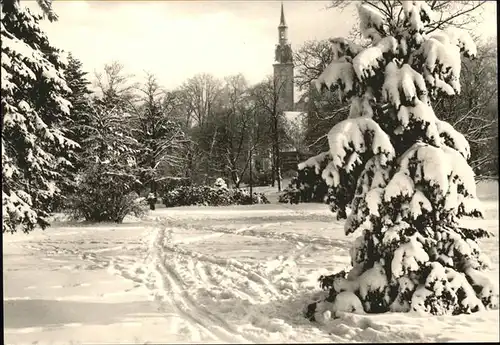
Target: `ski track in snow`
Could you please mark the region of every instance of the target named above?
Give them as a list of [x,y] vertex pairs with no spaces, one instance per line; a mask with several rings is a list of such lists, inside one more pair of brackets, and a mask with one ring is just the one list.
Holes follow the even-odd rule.
[[159,294],[159,299],[165,298],[173,304],[178,311],[195,325],[207,333],[213,340],[222,341],[230,343],[239,342],[249,342],[249,339],[242,336],[220,317],[198,305],[189,293],[189,287],[186,287],[186,277],[181,275],[185,272],[186,267],[181,267],[177,264],[176,253],[169,245],[171,240],[166,229],[163,228],[158,230],[156,240],[153,246],[153,260],[156,264],[156,269],[160,278],[160,286],[166,294]]
[[[175,229],[190,230],[187,226],[182,227],[181,222],[174,225],[171,219],[157,219],[148,232],[147,238],[142,242],[124,242],[112,241],[99,243],[104,248],[80,249],[85,243],[81,241],[64,241],[69,247],[62,247],[59,240],[46,240],[35,243],[30,242],[26,246],[31,249],[43,251],[51,261],[57,256],[76,256],[90,263],[86,266],[76,266],[75,269],[108,269],[109,273],[118,275],[148,288],[160,311],[166,314],[172,313],[172,307],[187,322],[190,334],[202,333],[207,341],[238,343],[261,342],[271,340],[264,335],[271,330],[275,332],[283,326],[250,321],[255,329],[245,329],[228,323],[224,318],[231,310],[213,309],[218,307],[214,300],[225,300],[230,304],[235,301],[240,301],[238,313],[242,314],[248,305],[256,305],[281,300],[286,303],[286,299],[292,297],[297,287],[295,281],[300,279],[280,275],[303,254],[311,250],[312,245],[317,244],[343,247],[334,240],[291,233],[265,232],[257,231],[279,223],[267,223],[233,229],[218,227],[205,228],[210,234],[173,241],[172,234]],[[228,234],[290,241],[295,244],[294,249],[278,258],[272,267],[261,264],[248,264],[233,258],[222,257],[212,254],[205,254],[183,247],[184,245],[209,238],[223,236]],[[106,253],[122,249],[135,250],[134,255],[110,255]],[[269,327],[266,332],[260,332],[256,329]],[[209,304],[210,309],[202,305]]]
[[[148,262],[143,269],[130,270],[121,265],[121,261],[113,261],[111,269],[116,271],[125,278],[144,285],[150,289],[161,310],[166,312],[172,306],[192,327],[203,333],[212,341],[219,341],[232,343],[239,342],[245,343],[267,341],[265,337],[260,337],[253,332],[245,331],[227,323],[221,315],[222,311],[211,312],[201,304],[208,297],[225,299],[229,300],[233,298],[255,304],[283,298],[284,294],[257,268],[234,259],[209,255],[186,249],[180,246],[185,243],[179,240],[176,244],[172,240],[172,230],[164,223],[159,223],[152,231],[154,240],[150,244]],[[301,246],[289,260],[308,248]],[[253,227],[245,227],[230,233],[244,232]],[[144,279],[145,272],[151,273]],[[206,237],[201,236],[196,239],[201,240]],[[186,242],[193,242],[188,238]]]
[[[185,244],[193,241],[197,241],[214,237],[219,237],[225,234],[237,235],[251,237],[263,238],[281,240],[292,242],[300,245],[307,244],[317,244],[327,246],[337,247],[341,249],[345,249],[349,248],[351,241],[347,240],[334,239],[322,236],[314,236],[289,232],[278,232],[265,229],[272,226],[286,226],[286,224],[282,222],[274,222],[270,223],[265,223],[257,225],[245,227],[238,229],[229,229],[224,226],[205,226],[191,227],[187,229],[209,231],[215,233],[180,241]],[[171,226],[180,227],[182,226],[183,222],[170,218],[165,218],[165,222]],[[260,231],[256,228],[261,228],[265,231]]]

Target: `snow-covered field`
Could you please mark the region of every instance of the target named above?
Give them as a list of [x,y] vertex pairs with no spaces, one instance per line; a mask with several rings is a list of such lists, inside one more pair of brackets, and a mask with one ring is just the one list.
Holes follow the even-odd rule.
[[[3,235],[4,326],[6,344],[24,344],[230,342],[419,342],[452,341],[499,341],[499,310],[451,317],[424,317],[411,314],[389,313],[381,315],[359,315],[347,314],[326,324],[311,323],[303,317],[303,309],[319,289],[316,279],[322,274],[340,270],[349,265],[349,245],[353,238],[343,236],[343,223],[336,220],[325,205],[314,204],[290,205],[271,204],[250,206],[161,208],[151,213],[143,220],[131,219],[120,225],[87,225],[58,222],[44,232],[38,231],[32,234]],[[482,242],[482,248],[489,254],[493,264],[491,274],[498,283],[499,269],[498,187],[496,183],[479,184],[479,193],[486,211],[485,220],[472,220],[475,226],[482,226],[497,236]]]

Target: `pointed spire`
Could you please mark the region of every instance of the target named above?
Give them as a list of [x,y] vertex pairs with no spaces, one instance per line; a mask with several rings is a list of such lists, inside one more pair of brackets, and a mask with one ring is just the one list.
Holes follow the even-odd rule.
[[278,26],[282,27],[286,27],[286,25],[284,13],[283,2],[281,2],[281,10],[280,25]]

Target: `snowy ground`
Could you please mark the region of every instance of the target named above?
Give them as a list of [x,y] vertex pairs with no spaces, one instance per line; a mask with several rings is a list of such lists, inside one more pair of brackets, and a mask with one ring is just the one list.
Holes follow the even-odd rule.
[[[301,311],[318,289],[317,279],[320,274],[340,270],[349,265],[348,247],[352,238],[343,236],[343,223],[336,221],[325,205],[286,205],[272,204],[255,206],[162,208],[151,213],[143,220],[129,220],[123,225],[86,225],[57,222],[51,229],[30,234],[3,235],[4,285],[4,318],[5,340],[8,344],[24,344],[221,342],[386,342],[499,341],[499,313],[495,311],[452,317],[421,317],[411,314],[389,313],[382,315],[363,316],[348,314],[325,325],[307,322]],[[499,269],[498,185],[490,183],[478,186],[486,213],[485,220],[472,221],[495,233],[496,237],[482,242],[482,248],[489,253],[493,263],[492,277],[498,281]]]

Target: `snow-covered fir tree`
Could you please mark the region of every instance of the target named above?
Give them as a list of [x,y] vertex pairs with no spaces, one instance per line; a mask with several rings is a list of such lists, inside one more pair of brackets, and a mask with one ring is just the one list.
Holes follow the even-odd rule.
[[[68,63],[64,71],[65,80],[68,87],[71,91],[64,96],[72,105],[70,113],[64,120],[62,124],[67,131],[66,137],[78,143],[82,142],[90,133],[86,129],[90,123],[88,114],[90,111],[91,97],[92,93],[89,88],[90,83],[86,77],[87,73],[82,70],[82,63],[69,52],[67,59]],[[75,192],[75,185],[76,181],[75,176],[84,165],[84,157],[85,153],[81,147],[75,149],[74,154],[71,158],[71,166],[58,170],[62,176],[60,187],[61,193],[53,199],[53,206],[54,210],[64,210],[69,206],[68,201],[68,197]]]
[[67,59],[68,63],[65,69],[65,78],[67,85],[71,91],[65,98],[72,103],[71,113],[65,126],[69,128],[68,135],[71,139],[78,142],[85,134],[80,132],[79,129],[81,129],[80,125],[85,124],[88,119],[86,115],[90,110],[90,104],[92,92],[89,87],[90,83],[87,77],[87,72],[83,71],[83,66],[80,60],[74,57],[72,53],[69,53]]
[[[58,185],[62,178],[60,170],[70,165],[72,152],[78,145],[66,137],[62,124],[70,112],[70,102],[63,97],[70,91],[64,79],[65,62],[58,50],[51,45],[47,37],[38,26],[41,16],[32,14],[29,10],[22,7],[18,0],[2,1],[1,26],[1,63],[2,151],[2,188],[3,232],[30,231],[37,227],[45,228],[48,224],[47,218],[50,211],[51,200],[59,193]],[[51,20],[56,18],[50,7],[50,1],[41,1],[43,10]]]
[[434,14],[425,1],[404,1],[391,11],[400,15],[392,21],[365,2],[358,4],[361,33],[372,42],[366,49],[341,38],[333,39],[334,59],[314,83],[318,89],[339,90],[341,100],[351,102],[349,118],[334,126],[328,134],[329,151],[305,161],[301,166],[320,169],[322,176],[330,187],[330,200],[342,209],[351,208],[345,224],[345,234],[359,234],[350,250],[352,270],[320,278],[322,287],[328,291],[327,296],[308,306],[308,318],[319,320],[339,312],[376,313],[390,311],[413,311],[438,315],[468,313],[498,307],[498,288],[485,273],[490,261],[481,252],[477,240],[492,235],[481,229],[464,228],[458,220],[464,216],[482,217],[473,171],[466,162],[471,154],[467,140],[448,123],[440,120],[433,114],[432,101],[438,98],[459,95],[461,57],[474,58],[477,49],[467,33],[453,28],[435,31]]

